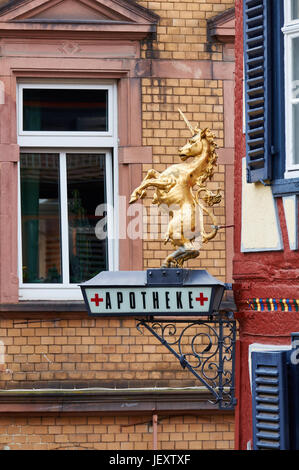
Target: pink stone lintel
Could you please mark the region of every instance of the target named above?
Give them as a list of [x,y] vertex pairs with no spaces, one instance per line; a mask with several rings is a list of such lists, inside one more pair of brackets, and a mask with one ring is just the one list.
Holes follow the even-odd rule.
[[152,163],[152,147],[147,146],[141,147],[143,146],[131,146],[127,147],[119,147],[119,163],[124,164],[133,164],[148,163]]

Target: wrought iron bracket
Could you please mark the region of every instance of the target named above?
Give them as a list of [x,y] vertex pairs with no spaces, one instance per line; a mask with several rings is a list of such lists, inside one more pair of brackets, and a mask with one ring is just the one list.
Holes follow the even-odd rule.
[[142,333],[142,327],[146,328],[150,333],[176,357],[183,369],[187,369],[208,389],[212,397],[210,401],[222,409],[234,409],[236,404],[235,393],[235,357],[236,323],[232,312],[220,312],[215,315],[197,320],[185,319],[163,320],[155,320],[152,316],[145,319],[137,319],[137,330]]

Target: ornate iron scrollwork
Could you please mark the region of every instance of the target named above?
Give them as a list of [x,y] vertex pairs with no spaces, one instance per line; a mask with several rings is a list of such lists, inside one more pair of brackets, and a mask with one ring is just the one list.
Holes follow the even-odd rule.
[[141,333],[141,327],[145,327],[154,336],[177,358],[183,368],[188,370],[210,391],[213,398],[211,402],[218,405],[220,409],[233,409],[236,403],[234,395],[235,388],[234,381],[235,346],[236,336],[236,322],[229,315],[223,314],[219,316],[200,320],[159,320],[159,321],[144,319],[138,321],[137,328]]

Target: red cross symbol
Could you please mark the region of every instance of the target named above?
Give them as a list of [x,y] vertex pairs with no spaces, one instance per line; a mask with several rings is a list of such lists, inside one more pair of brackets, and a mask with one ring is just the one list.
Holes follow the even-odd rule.
[[204,297],[203,293],[201,292],[199,297],[196,297],[196,301],[199,301],[201,306],[204,306],[204,302],[209,300],[208,297]]
[[100,302],[103,302],[103,298],[99,298],[99,295],[96,293],[94,298],[91,299],[91,302],[95,302],[96,307],[98,307]]

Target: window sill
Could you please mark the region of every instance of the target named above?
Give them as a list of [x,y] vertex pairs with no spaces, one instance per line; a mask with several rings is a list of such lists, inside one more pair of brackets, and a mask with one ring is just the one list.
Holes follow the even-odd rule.
[[87,312],[85,305],[83,301],[21,301],[17,303],[5,304],[0,304],[0,312],[56,312]]
[[277,197],[290,195],[299,194],[299,178],[294,178],[290,179],[281,179],[273,180],[271,184],[272,191],[274,196]]

